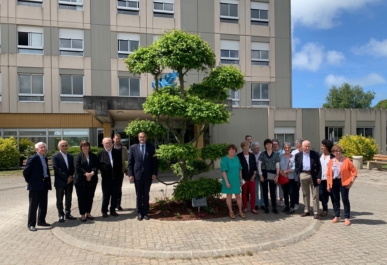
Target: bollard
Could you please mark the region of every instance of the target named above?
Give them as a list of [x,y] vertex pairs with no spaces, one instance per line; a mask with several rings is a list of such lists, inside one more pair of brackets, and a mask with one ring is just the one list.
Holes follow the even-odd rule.
[[354,165],[357,170],[362,169],[363,163],[363,156],[355,156],[351,157],[353,158],[353,163]]

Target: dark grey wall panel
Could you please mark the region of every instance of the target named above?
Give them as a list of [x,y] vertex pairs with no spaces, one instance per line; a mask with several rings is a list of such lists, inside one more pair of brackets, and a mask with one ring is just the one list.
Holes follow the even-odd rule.
[[345,121],[325,121],[325,126],[328,127],[344,127],[345,125]]
[[268,37],[264,37],[252,36],[251,39],[252,42],[257,42],[270,43],[270,38]]
[[84,69],[59,69],[59,74],[62,75],[84,75]]
[[274,2],[275,14],[275,37],[278,38],[283,38],[290,39],[291,30],[291,16],[290,1],[288,0],[276,0],[272,2]]
[[375,127],[375,122],[373,121],[357,121],[356,124],[357,127]]
[[[17,53],[18,36],[17,35],[17,26],[14,24],[9,24],[8,27],[8,51],[10,54],[14,54]],[[2,42],[7,41],[7,38],[3,39],[2,37]]]
[[203,33],[214,33],[214,5],[214,1],[204,0],[197,0],[198,4],[198,32]]
[[319,109],[302,109],[302,131],[303,139],[305,140],[309,140],[311,143],[311,148],[316,151],[320,151],[320,141],[323,139],[319,139]]
[[[54,56],[59,56],[59,29],[56,27],[51,27],[50,30],[51,37],[50,35],[51,43],[51,55]],[[45,49],[45,55],[46,53],[46,46]]]
[[44,74],[44,68],[36,67],[17,67],[17,72],[20,73],[37,74]]
[[52,47],[51,40],[51,28],[49,27],[43,27],[43,31],[44,45],[44,55],[46,55],[50,56],[51,54],[51,45]]
[[133,73],[126,71],[118,71],[118,77],[132,77],[141,78],[141,76],[139,75],[134,75]]
[[118,47],[117,32],[113,31],[111,31],[111,43],[110,47],[111,53],[111,58],[114,59],[118,58]]
[[[181,9],[180,8],[181,16],[181,29],[191,32],[198,32],[198,9],[199,5],[198,4],[198,0],[182,0],[180,1]],[[211,2],[213,1],[208,1]],[[202,11],[201,9],[200,12]]]
[[91,57],[91,31],[87,29],[85,30],[84,31],[84,57]]
[[275,121],[274,124],[275,127],[296,127],[296,121]]
[[93,0],[91,1],[90,2],[90,18],[91,24],[100,25],[109,25],[110,23],[110,1],[104,0]]
[[240,35],[224,34],[220,34],[220,39],[223,40],[234,40],[239,41],[240,39]]
[[9,30],[8,24],[0,24],[1,30],[1,53],[8,53],[9,51],[9,38],[8,33],[9,35],[8,28]]
[[200,35],[202,39],[209,43],[211,48],[214,50],[215,48],[215,34],[213,33],[206,33],[200,32]]
[[292,106],[292,100],[291,85],[289,79],[290,78],[286,78],[276,77],[275,88],[275,95],[273,94],[271,95],[271,99],[275,100],[275,106],[279,108],[291,108]]

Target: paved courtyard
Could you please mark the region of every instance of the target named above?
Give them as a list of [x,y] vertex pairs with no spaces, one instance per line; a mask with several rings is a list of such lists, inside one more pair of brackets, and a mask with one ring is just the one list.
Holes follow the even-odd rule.
[[[126,180],[123,187],[123,207],[129,210],[120,213],[119,217],[100,218],[101,188],[97,187],[92,214],[97,218],[84,224],[78,220],[58,224],[54,190],[49,193],[49,201],[47,221],[53,224],[51,228],[38,227],[38,232],[29,232],[26,226],[28,205],[28,193],[25,189],[24,179],[20,176],[0,177],[0,264],[146,264],[387,264],[387,171],[360,170],[358,178],[350,193],[352,223],[351,227],[345,227],[343,222],[331,225],[332,210],[327,218],[315,220],[311,217],[302,218],[297,214],[289,216],[282,213],[278,215],[261,213],[257,215],[248,214],[246,220],[223,218],[209,220],[184,222],[180,221],[170,222],[154,220],[140,222],[136,220],[134,186]],[[173,187],[156,183],[152,185],[151,198],[170,196]],[[74,191],[72,214],[79,217],[77,202]],[[218,169],[205,174],[212,177],[220,175]]]

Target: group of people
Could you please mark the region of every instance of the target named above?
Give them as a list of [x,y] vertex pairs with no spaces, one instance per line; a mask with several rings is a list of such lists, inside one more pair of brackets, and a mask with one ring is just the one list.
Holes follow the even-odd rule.
[[[324,139],[321,143],[321,154],[311,150],[311,143],[307,140],[300,139],[296,141],[296,149],[291,151],[291,143],[284,142],[282,150],[277,139],[266,139],[263,144],[266,151],[260,151],[260,144],[252,141],[252,137],[248,134],[242,143],[238,154],[237,147],[231,143],[227,148],[227,155],[221,159],[220,164],[222,175],[222,193],[226,195],[226,201],[229,211],[229,218],[235,219],[235,214],[232,208],[232,195],[235,195],[240,217],[244,218],[249,209],[247,204],[249,200],[251,213],[257,214],[260,207],[267,215],[269,211],[269,194],[270,192],[271,209],[274,214],[278,214],[277,203],[277,197],[281,206],[285,206],[282,212],[293,214],[299,209],[299,191],[302,190],[304,205],[304,210],[300,217],[311,216],[310,198],[313,202],[313,219],[327,216],[329,198],[331,198],[334,212],[332,223],[340,222],[340,198],[344,206],[345,226],[350,226],[350,212],[349,191],[357,176],[357,171],[350,159],[343,156],[343,148],[339,145],[335,145],[329,140]],[[320,200],[322,204],[322,212],[319,211]]]
[[[78,219],[71,214],[72,196],[74,185],[78,201],[78,207],[82,222],[95,219],[91,214],[94,196],[98,181],[98,171],[101,175],[102,199],[101,213],[102,217],[115,216],[119,216],[116,210],[124,210],[121,206],[123,178],[125,174],[129,175],[129,180],[135,183],[137,219],[140,221],[144,219],[149,220],[148,212],[149,208],[149,193],[152,182],[157,177],[158,165],[154,146],[146,142],[146,133],[140,132],[138,136],[139,144],[132,145],[128,151],[126,147],[121,145],[121,138],[119,134],[115,134],[113,139],[105,137],[102,142],[103,148],[97,155],[91,152],[89,142],[84,140],[80,142],[80,153],[73,157],[68,151],[68,142],[64,140],[59,141],[58,146],[59,151],[52,156],[52,165],[54,172],[54,186],[56,190],[56,204],[60,224],[67,220],[73,220]],[[28,158],[23,173],[29,192],[29,206],[27,227],[31,231],[37,231],[36,226],[51,226],[46,220],[48,197],[48,190],[52,190],[50,171],[46,154],[47,148],[45,143],[40,142],[35,145],[36,154]],[[63,199],[65,199],[65,207],[63,207]]]

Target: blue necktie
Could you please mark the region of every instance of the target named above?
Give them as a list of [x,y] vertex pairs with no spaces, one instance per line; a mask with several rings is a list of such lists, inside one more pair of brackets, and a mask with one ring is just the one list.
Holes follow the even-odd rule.
[[142,158],[144,159],[145,155],[145,145],[141,145]]

